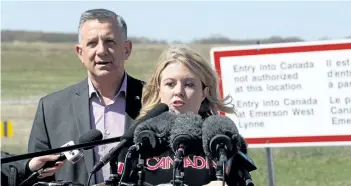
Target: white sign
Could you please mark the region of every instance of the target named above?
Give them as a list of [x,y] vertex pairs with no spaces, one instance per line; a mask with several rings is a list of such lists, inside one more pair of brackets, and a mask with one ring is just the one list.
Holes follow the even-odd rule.
[[302,42],[275,44],[266,44],[246,46],[215,48],[211,49],[211,60],[221,79],[220,90],[222,96],[231,95],[238,114],[224,114],[235,121],[240,133],[244,136],[250,147],[272,147],[305,146],[351,145],[351,40],[335,41]]

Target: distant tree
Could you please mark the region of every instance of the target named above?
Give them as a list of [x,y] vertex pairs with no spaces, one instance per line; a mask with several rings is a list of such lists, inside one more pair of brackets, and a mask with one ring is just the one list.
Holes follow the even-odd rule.
[[322,37],[318,38],[318,40],[329,40],[329,38],[327,37]]
[[208,37],[199,39],[197,39],[193,40],[192,43],[199,44],[239,44],[243,45],[252,44],[256,44],[258,41],[263,44],[264,43],[278,43],[291,42],[295,42],[304,41],[300,38],[296,37],[289,37],[283,38],[279,36],[272,36],[266,39],[251,39],[243,40],[235,39],[231,39],[225,36],[218,34]]
[[[1,41],[4,42],[22,41],[25,42],[45,42],[54,43],[73,42],[77,42],[78,35],[74,33],[50,33],[30,31],[16,30],[1,30]],[[257,44],[258,40],[261,44],[270,43],[300,42],[305,40],[295,36],[290,37],[272,36],[268,38],[246,39],[232,39],[226,36],[219,34],[214,34],[207,37],[195,39],[189,42],[192,44],[227,44],[244,45],[248,45]],[[167,40],[161,40],[153,39],[145,37],[137,37],[131,36],[129,39],[136,44],[168,44]],[[181,44],[184,42],[176,40],[169,43]],[[319,40],[324,40],[328,39],[327,37],[323,37]],[[351,38],[351,36],[347,36],[346,38]]]
[[[72,33],[52,33],[38,32],[32,31],[12,30],[2,30],[1,33],[1,41],[4,42],[20,41],[27,42],[39,42],[58,43],[73,42],[77,42],[78,40],[78,34]],[[151,38],[141,37],[130,37],[130,38],[134,43],[139,44],[143,43],[144,44],[165,44],[168,42],[164,40],[149,39]]]
[[62,33],[50,33],[38,32],[30,31],[32,32],[24,31],[23,31],[1,30],[1,41],[4,42],[18,41],[31,42],[36,42],[40,41],[45,42],[53,42],[57,43],[68,42],[73,42],[77,41],[78,34]]

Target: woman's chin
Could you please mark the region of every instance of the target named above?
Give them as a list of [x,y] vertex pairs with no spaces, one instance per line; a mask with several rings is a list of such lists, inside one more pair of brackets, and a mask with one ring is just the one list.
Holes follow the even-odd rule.
[[172,107],[171,106],[170,111],[177,114],[184,114],[188,112],[192,112],[191,111],[183,108],[176,108]]
[[184,110],[179,108],[170,107],[170,111],[177,114],[182,114],[186,112],[182,111]]
[[176,114],[182,114],[179,110],[172,108],[170,108],[170,112],[172,112]]

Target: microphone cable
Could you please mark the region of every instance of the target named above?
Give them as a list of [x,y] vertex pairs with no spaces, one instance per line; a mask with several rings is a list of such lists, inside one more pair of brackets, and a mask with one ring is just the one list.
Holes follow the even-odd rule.
[[90,181],[93,174],[91,171],[89,174],[88,182],[87,180],[87,186],[91,185],[90,184]]
[[[126,170],[126,166],[125,166],[124,165],[121,177],[118,185],[121,185],[122,183],[122,181],[124,177]],[[131,155],[131,151],[128,151],[125,157],[125,161],[124,159],[125,165],[127,164],[127,161],[131,158],[129,158]]]

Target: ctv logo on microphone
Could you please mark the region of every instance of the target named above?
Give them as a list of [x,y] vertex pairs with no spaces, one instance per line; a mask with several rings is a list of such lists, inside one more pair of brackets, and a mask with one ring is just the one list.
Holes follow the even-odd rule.
[[[77,162],[79,159],[83,157],[83,153],[79,150],[75,149],[77,150],[68,151],[64,152],[63,153],[68,161],[69,161],[73,164]],[[76,144],[72,141],[69,141],[69,142],[61,146],[64,147],[75,145]]]

